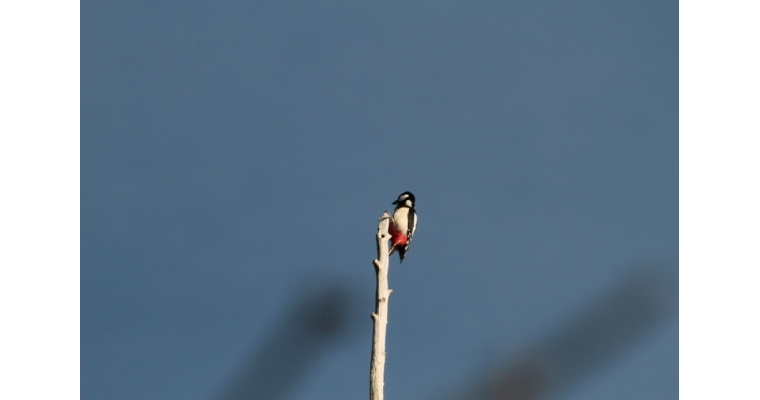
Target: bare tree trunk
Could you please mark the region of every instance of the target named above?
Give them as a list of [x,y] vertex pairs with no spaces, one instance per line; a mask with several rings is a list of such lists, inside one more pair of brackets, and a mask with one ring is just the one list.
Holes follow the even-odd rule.
[[377,243],[378,257],[374,262],[377,280],[375,311],[372,315],[374,326],[372,348],[370,378],[370,400],[383,400],[384,375],[386,332],[388,317],[388,299],[392,291],[388,287],[389,251],[388,242],[390,238],[388,231],[391,215],[386,211],[380,218],[377,235]]

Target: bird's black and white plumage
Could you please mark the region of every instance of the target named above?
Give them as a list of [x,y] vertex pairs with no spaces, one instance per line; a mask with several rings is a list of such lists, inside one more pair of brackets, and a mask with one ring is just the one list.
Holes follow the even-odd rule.
[[415,209],[415,197],[411,192],[407,191],[400,195],[392,204],[396,205],[389,228],[389,232],[391,236],[391,246],[389,255],[392,255],[397,249],[400,257],[400,262],[403,262],[405,255],[408,250],[417,225],[417,215]]

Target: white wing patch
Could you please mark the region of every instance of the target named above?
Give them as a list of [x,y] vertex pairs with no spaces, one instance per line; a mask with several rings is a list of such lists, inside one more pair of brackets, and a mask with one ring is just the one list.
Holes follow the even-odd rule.
[[411,229],[408,233],[408,240],[407,245],[408,247],[408,243],[410,243],[414,234],[415,233],[418,220],[418,216],[415,212]]

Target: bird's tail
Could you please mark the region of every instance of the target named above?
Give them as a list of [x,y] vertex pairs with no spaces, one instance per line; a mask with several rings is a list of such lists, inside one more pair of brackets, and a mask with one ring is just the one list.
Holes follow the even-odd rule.
[[[399,247],[398,248],[398,252],[400,259],[400,263],[404,261],[403,260],[405,256],[406,251],[406,247],[405,246],[401,246]],[[397,245],[393,244],[390,249],[389,254],[389,258],[397,249]]]

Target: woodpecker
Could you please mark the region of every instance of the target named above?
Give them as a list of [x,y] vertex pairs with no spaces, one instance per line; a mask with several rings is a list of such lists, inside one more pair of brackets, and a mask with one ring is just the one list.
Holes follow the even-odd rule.
[[417,215],[415,209],[415,197],[411,192],[407,191],[400,195],[392,204],[396,205],[389,227],[389,232],[391,236],[391,246],[389,255],[393,254],[397,249],[400,257],[400,262],[403,262],[405,255],[409,248],[417,223]]

